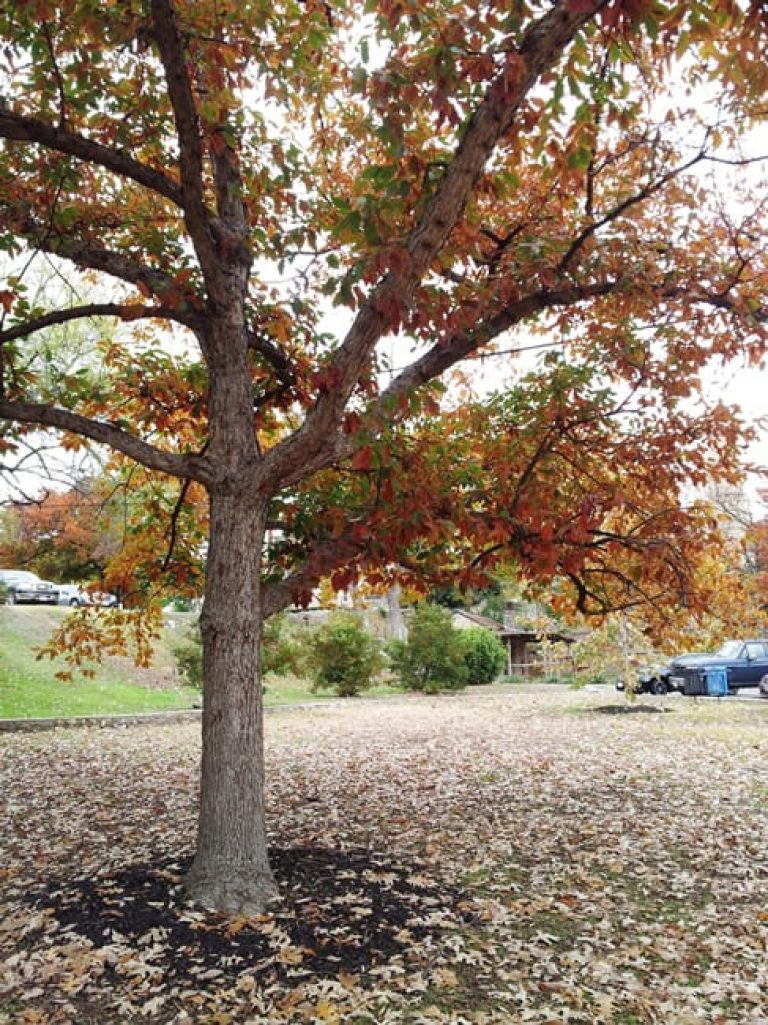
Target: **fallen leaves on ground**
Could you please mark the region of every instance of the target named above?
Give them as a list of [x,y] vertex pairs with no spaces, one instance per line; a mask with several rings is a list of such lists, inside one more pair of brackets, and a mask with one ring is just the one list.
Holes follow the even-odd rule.
[[666,700],[663,715],[606,714],[605,695],[554,688],[380,702],[352,702],[267,717],[272,862],[283,896],[269,916],[228,919],[185,905],[180,882],[193,850],[199,740],[194,724],[4,736],[0,786],[3,796],[0,1021],[11,1023],[270,1023],[390,1023],[639,1025],[644,1023],[768,1025],[768,880],[764,867],[768,816],[768,702]]

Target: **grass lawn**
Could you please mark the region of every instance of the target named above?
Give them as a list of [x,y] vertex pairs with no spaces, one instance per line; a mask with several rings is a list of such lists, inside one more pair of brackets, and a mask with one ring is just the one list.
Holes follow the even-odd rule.
[[620,705],[611,690],[574,692],[566,688],[530,687],[435,698],[415,696],[384,702],[343,702],[274,714],[266,720],[271,859],[281,888],[281,900],[265,917],[229,921],[184,905],[180,881],[194,846],[199,731],[194,723],[102,731],[61,729],[49,734],[0,736],[1,815],[0,1023],[222,1025],[526,1025],[652,1025],[763,1025],[768,991],[768,877],[765,872],[765,838],[768,833],[768,701],[640,698],[632,707]]
[[197,692],[180,684],[176,676],[167,637],[157,648],[155,664],[151,669],[137,669],[129,659],[108,659],[98,668],[95,679],[77,678],[72,682],[57,681],[55,674],[60,666],[47,659],[37,661],[34,649],[47,641],[54,628],[70,611],[64,608],[24,606],[0,606],[0,718],[20,718],[81,716],[115,713],[145,712],[192,707],[201,699]]
[[[0,606],[0,718],[64,717],[148,712],[200,706],[201,696],[196,690],[181,685],[176,670],[171,648],[195,617],[190,613],[171,613],[166,618],[167,627],[156,647],[153,666],[148,669],[137,668],[128,658],[108,658],[97,668],[93,681],[82,677],[71,682],[63,682],[55,677],[58,665],[47,659],[37,661],[34,649],[47,641],[52,631],[69,612],[64,608],[24,606]],[[269,677],[265,686],[265,705],[271,706],[328,700],[329,692],[311,690],[309,681],[293,677]],[[390,687],[379,686],[367,692],[371,696],[399,693]]]

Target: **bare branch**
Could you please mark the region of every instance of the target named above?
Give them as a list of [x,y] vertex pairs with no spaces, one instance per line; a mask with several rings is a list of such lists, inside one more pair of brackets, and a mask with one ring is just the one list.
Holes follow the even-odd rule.
[[65,127],[67,122],[67,100],[61,70],[58,63],[49,24],[45,21],[43,24],[43,31],[50,57],[59,96],[60,127]]
[[183,481],[181,489],[170,518],[170,525],[168,549],[161,565],[161,570],[164,572],[168,571],[175,548],[178,535],[178,521],[186,499],[190,484],[190,480],[188,479]]
[[[561,259],[557,269],[561,273],[566,270],[584,244],[604,227],[613,222],[633,207],[645,201],[662,190],[669,183],[700,163],[726,164],[730,166],[745,166],[766,161],[766,156],[726,159],[718,157],[706,149],[711,129],[708,129],[701,145],[695,155],[688,160],[647,182],[644,186],[597,218],[592,218],[594,198],[594,182],[600,171],[591,162],[588,172],[587,212],[590,216],[590,222],[573,241]],[[638,145],[652,141],[644,139],[627,147],[627,152]]]
[[708,157],[703,146],[694,157],[656,178],[616,205],[600,217],[590,222],[573,241],[561,259],[557,269],[559,273],[563,273],[586,242],[604,227],[616,220],[633,207],[645,201],[663,189],[667,184]]
[[609,599],[588,586],[586,580],[573,573],[566,573],[565,577],[571,581],[577,592],[576,610],[585,615],[602,616],[611,613],[626,611],[634,608],[658,605],[668,595],[667,591],[658,591],[652,594],[646,591],[624,574],[605,566],[590,573],[596,576],[609,576],[619,581],[627,589],[628,597],[622,601]]

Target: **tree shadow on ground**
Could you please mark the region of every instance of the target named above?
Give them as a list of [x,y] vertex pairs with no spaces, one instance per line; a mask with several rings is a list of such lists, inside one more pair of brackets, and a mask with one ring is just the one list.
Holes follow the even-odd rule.
[[620,705],[607,705],[585,710],[590,714],[595,713],[606,715],[637,714],[662,714],[671,713],[673,710],[669,708],[659,708],[655,706],[645,705],[618,704]]

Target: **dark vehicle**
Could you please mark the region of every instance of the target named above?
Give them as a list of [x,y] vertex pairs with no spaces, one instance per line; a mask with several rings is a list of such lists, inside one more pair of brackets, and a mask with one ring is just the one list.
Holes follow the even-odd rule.
[[58,591],[55,585],[47,581],[43,581],[33,573],[20,570],[0,570],[0,583],[5,593],[5,599],[8,604],[45,604],[56,605],[58,601]]
[[768,673],[768,639],[751,639],[749,640],[733,640],[725,642],[718,651],[711,655],[700,655],[695,662],[687,659],[684,667],[673,661],[670,666],[669,684],[677,690],[685,683],[679,669],[687,668],[720,669],[727,671],[728,687],[730,693],[745,687],[758,687],[762,677]]
[[691,670],[726,670],[728,689],[731,693],[745,687],[758,687],[762,677],[768,674],[768,640],[764,639],[732,640],[725,642],[715,653],[686,654],[673,658],[668,665],[650,670],[640,675],[635,689],[637,693],[663,694],[672,691],[684,691],[687,672],[689,680]]
[[[640,672],[635,687],[635,694],[668,694],[677,688],[670,685],[670,675],[673,671],[672,664],[667,665],[658,665]],[[696,652],[689,655],[680,655],[676,658],[674,663],[679,670],[689,664],[695,664],[698,658],[711,657],[705,652]],[[622,685],[616,685],[620,691],[624,689]]]
[[[672,671],[672,663],[661,666],[654,666],[640,671],[633,690],[637,694],[649,693],[659,695],[663,695],[677,688],[670,686],[669,677]],[[676,657],[673,664],[679,669],[689,664],[696,664],[697,660],[703,657],[713,657],[707,653],[692,653]],[[618,690],[624,690],[625,686],[622,680],[616,686]]]

